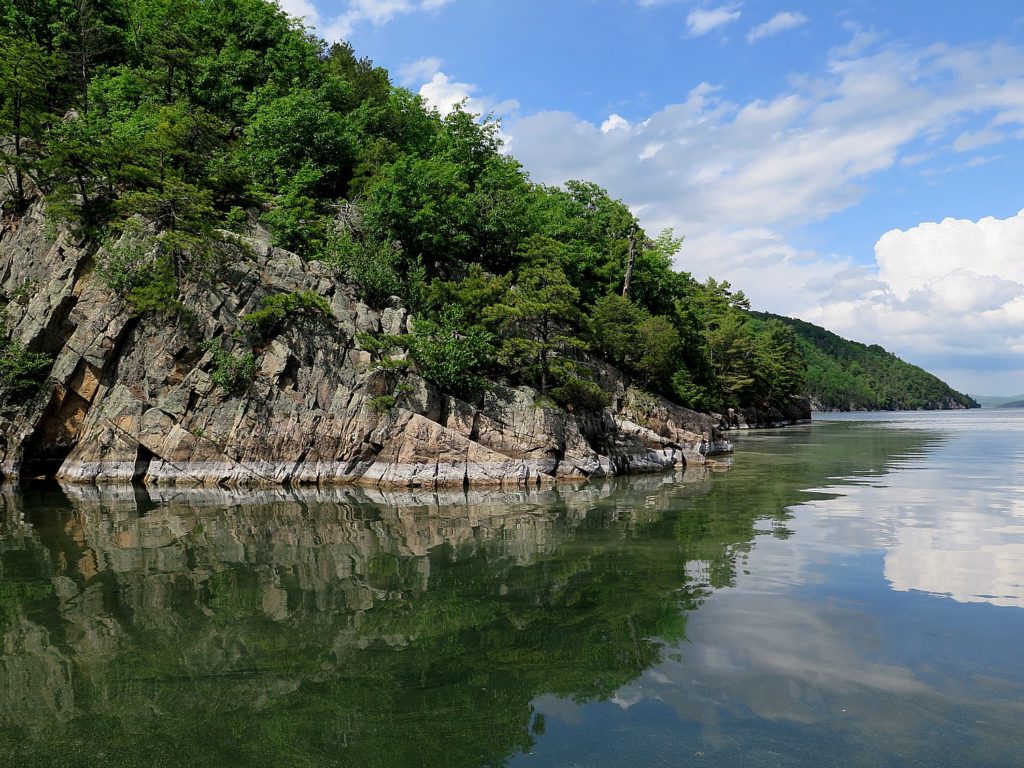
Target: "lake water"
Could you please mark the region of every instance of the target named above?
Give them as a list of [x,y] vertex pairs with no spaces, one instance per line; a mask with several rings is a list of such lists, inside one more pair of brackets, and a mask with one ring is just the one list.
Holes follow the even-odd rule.
[[284,491],[232,494],[28,486],[3,491],[0,527],[0,766],[1002,766],[1024,765],[1024,411],[837,416],[806,426],[741,435],[730,466],[533,493],[383,494],[351,489],[301,494]]

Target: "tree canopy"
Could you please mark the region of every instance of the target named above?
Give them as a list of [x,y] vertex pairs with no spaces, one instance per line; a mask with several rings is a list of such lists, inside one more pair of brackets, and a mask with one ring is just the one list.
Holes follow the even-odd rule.
[[[699,282],[673,265],[683,241],[668,230],[650,238],[626,205],[592,182],[569,179],[561,188],[534,183],[515,159],[503,153],[498,123],[458,108],[442,116],[345,43],[329,46],[267,0],[13,0],[0,15],[0,131],[7,190],[3,205],[15,216],[37,191],[46,197],[47,211],[87,236],[112,244],[141,217],[146,232],[132,260],[108,248],[117,263],[100,266],[123,283],[139,312],[172,303],[184,282],[214,278],[211,261],[230,257],[215,245],[218,231],[262,224],[277,244],[332,267],[370,303],[381,307],[396,294],[422,321],[418,337],[408,344],[422,372],[450,392],[489,377],[533,385],[568,406],[595,407],[602,402],[589,373],[600,358],[619,366],[634,383],[696,408],[783,404],[802,391],[801,357],[786,328],[751,321],[743,295],[714,280]],[[628,260],[633,261],[628,291],[624,286]]]

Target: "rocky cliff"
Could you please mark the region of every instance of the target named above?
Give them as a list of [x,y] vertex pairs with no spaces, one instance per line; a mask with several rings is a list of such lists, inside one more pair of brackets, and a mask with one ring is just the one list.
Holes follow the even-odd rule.
[[[262,232],[234,239],[236,254],[206,279],[183,287],[183,311],[172,321],[136,316],[121,296],[113,295],[94,269],[104,256],[94,243],[75,241],[68,232],[49,233],[41,205],[0,230],[0,289],[7,298],[6,323],[11,338],[54,359],[48,379],[35,399],[8,407],[1,420],[0,471],[6,477],[45,475],[76,483],[143,481],[148,484],[239,485],[351,483],[392,487],[435,487],[471,484],[522,485],[653,471],[705,461],[707,455],[731,450],[718,431],[716,419],[625,388],[622,377],[607,369],[601,380],[614,406],[601,412],[572,414],[539,402],[530,388],[495,385],[478,402],[469,403],[444,394],[413,373],[404,374],[400,392],[386,372],[376,368],[357,338],[360,332],[399,334],[407,330],[409,314],[397,304],[379,311],[361,303],[330,269],[269,245]],[[256,350],[254,379],[244,392],[229,393],[215,383],[216,353],[205,341],[230,338],[230,332],[271,293],[311,291],[328,301],[330,313],[294,321]],[[395,396],[394,407],[381,409],[380,397]]]

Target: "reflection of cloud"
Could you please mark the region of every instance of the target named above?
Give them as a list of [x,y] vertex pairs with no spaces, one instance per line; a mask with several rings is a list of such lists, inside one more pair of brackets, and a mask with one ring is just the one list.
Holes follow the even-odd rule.
[[[974,413],[943,418],[928,414],[899,423],[920,430],[921,442],[876,464],[851,460],[849,472],[813,491],[822,495],[791,508],[793,539],[759,538],[737,577],[737,587],[712,593],[687,624],[688,643],[615,695],[617,700],[655,699],[673,708],[682,720],[701,724],[705,747],[734,754],[756,744],[757,748],[777,748],[799,765],[798,750],[856,748],[866,764],[887,764],[895,753],[946,758],[944,748],[954,748],[965,764],[1008,765],[1004,734],[1015,733],[1024,710],[1020,693],[1024,668],[1016,661],[1013,628],[1019,625],[1018,612],[999,612],[1004,633],[992,633],[991,624],[957,620],[979,611],[995,622],[996,608],[965,608],[923,595],[892,595],[911,590],[948,595],[961,602],[985,602],[998,606],[1024,606],[1024,489],[1015,478],[1024,476],[1024,451],[1012,452],[1021,439],[998,430],[1013,415]],[[869,430],[840,432],[846,439],[885,440],[896,431],[877,424]],[[977,741],[977,754],[962,752],[961,737]],[[773,438],[750,436],[751,448]],[[696,577],[702,572],[699,562],[687,573]],[[961,723],[965,709],[977,720]],[[799,745],[788,726],[800,728]],[[992,446],[1001,446],[1005,453],[993,457]],[[851,443],[851,456],[863,448]]]
[[986,602],[994,605],[1024,607],[1024,502],[1018,502],[1014,508],[1006,510],[1002,523],[988,511],[962,510],[954,519],[945,521],[941,527],[922,526],[909,519],[897,529],[895,545],[885,555],[885,577],[896,591],[918,590],[948,596],[959,602]]
[[[849,604],[833,603],[819,605],[781,596],[771,600],[771,610],[764,610],[764,594],[719,593],[698,612],[690,629],[692,645],[685,647],[682,662],[668,662],[657,669],[667,683],[660,684],[648,674],[641,683],[688,719],[710,723],[726,711],[735,716],[749,711],[761,719],[813,723],[832,720],[837,708],[822,705],[829,699],[853,702],[864,697],[921,695],[929,691],[907,668],[880,660],[865,659],[865,651],[882,645],[878,621]],[[619,691],[620,698],[631,698],[632,690]]]
[[[884,551],[884,577],[895,591],[918,591],[947,596],[959,602],[1024,607],[1024,486],[1017,478],[1024,477],[1024,451],[1012,452],[1024,423],[1023,413],[991,411],[956,414],[923,413],[902,417],[890,427],[924,429],[942,434],[944,439],[932,441],[924,455],[909,455],[890,463],[885,475],[859,482],[847,480],[818,490],[837,497],[804,505],[815,514],[812,529],[820,524],[826,541],[841,549],[864,548]],[[807,525],[799,527],[800,536],[808,536]],[[1001,449],[1003,456],[991,455]]]

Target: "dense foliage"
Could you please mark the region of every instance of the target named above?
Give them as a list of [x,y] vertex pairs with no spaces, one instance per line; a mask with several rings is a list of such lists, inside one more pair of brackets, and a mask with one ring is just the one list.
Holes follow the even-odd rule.
[[[502,153],[497,124],[457,109],[443,117],[343,43],[327,46],[267,0],[15,0],[0,12],[0,132],[6,181],[5,210],[16,215],[40,190],[52,215],[109,246],[100,272],[138,314],[168,321],[181,316],[180,293],[190,282],[217,279],[225,259],[248,258],[223,232],[243,232],[259,219],[278,244],[331,267],[369,303],[382,307],[396,294],[421,321],[419,334],[404,343],[421,372],[440,386],[466,396],[487,378],[530,384],[567,407],[595,408],[607,401],[594,382],[601,359],[618,365],[636,384],[698,409],[783,405],[801,392],[803,364],[787,326],[751,321],[743,295],[712,279],[703,284],[672,268],[681,241],[668,232],[650,239],[625,205],[591,182],[569,181],[561,189],[533,183],[516,160]],[[249,323],[267,337],[290,312],[320,309],[268,305]]]
[[29,351],[20,343],[0,337],[0,407],[34,395],[49,371],[53,361],[49,356],[43,353]]
[[977,403],[969,396],[953,390],[938,378],[918,367],[905,362],[877,345],[866,345],[844,339],[822,328],[803,321],[754,312],[756,317],[768,323],[783,324],[795,332],[798,346],[807,362],[806,374],[806,391],[824,410],[904,410],[930,409],[943,406],[978,407]]

